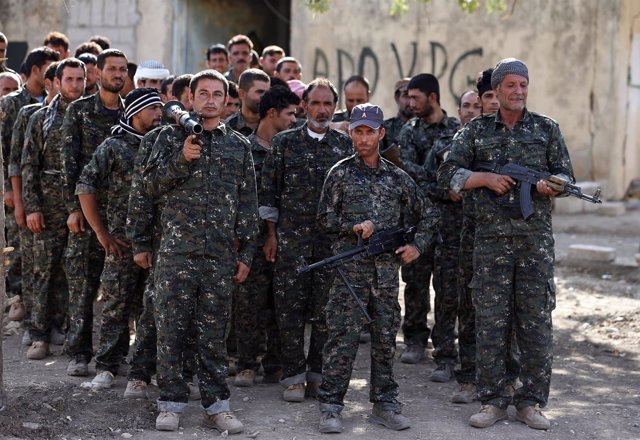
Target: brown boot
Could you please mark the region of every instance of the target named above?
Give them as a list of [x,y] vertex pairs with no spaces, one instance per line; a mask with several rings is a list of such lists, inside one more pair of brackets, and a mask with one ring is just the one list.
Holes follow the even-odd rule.
[[216,429],[220,432],[224,432],[226,431],[230,434],[234,434],[242,432],[244,428],[243,424],[230,412],[223,412],[216,414],[212,415],[206,414],[204,416],[204,425],[208,427]]
[[302,382],[297,384],[294,384],[289,386],[284,390],[283,395],[283,400],[290,402],[303,402],[305,397],[305,386]]
[[482,405],[480,411],[470,417],[469,422],[470,425],[477,428],[486,428],[491,426],[498,421],[507,419],[508,415],[506,409],[501,409],[493,405]]
[[16,301],[11,304],[7,317],[8,321],[22,321],[26,315],[26,308],[22,301]]
[[243,370],[237,374],[234,381],[234,385],[238,387],[250,387],[254,386],[256,374],[254,370],[250,369],[245,369],[247,370]]
[[533,406],[528,406],[521,409],[516,412],[515,419],[525,424],[531,428],[541,430],[547,430],[550,428],[550,424],[549,420],[545,417],[538,405]]
[[40,360],[46,358],[49,353],[49,343],[42,341],[34,341],[30,347],[27,352],[27,359],[36,360]]

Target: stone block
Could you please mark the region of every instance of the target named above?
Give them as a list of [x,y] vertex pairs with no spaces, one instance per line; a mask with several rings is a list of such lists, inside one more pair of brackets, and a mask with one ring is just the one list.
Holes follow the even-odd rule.
[[624,202],[604,202],[598,206],[597,212],[599,215],[614,216],[618,216],[623,214],[626,212],[626,208]]
[[578,260],[598,262],[613,262],[616,257],[616,248],[610,247],[582,244],[574,244],[569,247],[569,251],[568,258],[571,260]]

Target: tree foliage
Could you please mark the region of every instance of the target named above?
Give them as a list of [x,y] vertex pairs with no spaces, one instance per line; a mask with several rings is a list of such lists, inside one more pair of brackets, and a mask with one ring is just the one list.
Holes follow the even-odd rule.
[[[462,11],[469,13],[474,13],[484,4],[485,10],[489,13],[501,13],[507,11],[507,4],[508,0],[451,0],[456,2]],[[390,16],[399,16],[404,14],[409,11],[411,2],[422,4],[428,3],[432,0],[391,0],[391,4],[389,12]],[[315,14],[323,14],[329,11],[331,0],[306,0],[307,7]]]

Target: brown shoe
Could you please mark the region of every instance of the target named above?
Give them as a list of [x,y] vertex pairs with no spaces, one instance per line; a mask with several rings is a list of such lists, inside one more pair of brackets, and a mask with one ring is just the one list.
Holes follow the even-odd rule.
[[480,411],[470,417],[469,422],[470,425],[477,428],[486,428],[491,426],[498,421],[507,419],[508,415],[506,409],[501,409],[495,406],[491,405],[482,405]]
[[216,429],[220,432],[224,432],[226,431],[230,434],[234,434],[242,432],[244,428],[243,424],[230,412],[223,412],[216,414],[212,415],[206,414],[204,416],[204,425],[208,427]]
[[463,404],[472,403],[477,397],[476,385],[469,383],[464,383],[460,385],[459,389],[454,392],[451,399],[452,403],[459,403]]
[[303,402],[305,397],[305,385],[302,383],[298,383],[289,386],[284,390],[283,395],[283,400],[290,402]]
[[26,308],[22,301],[18,301],[11,304],[7,317],[8,321],[22,321],[26,315]]
[[305,396],[307,397],[316,398],[318,395],[319,389],[321,385],[321,382],[313,381],[308,381],[306,385],[305,392]]
[[30,347],[27,352],[27,359],[36,360],[40,360],[46,358],[49,353],[49,343],[42,341],[34,341]]
[[531,428],[541,430],[546,430],[550,429],[550,424],[549,420],[545,417],[538,405],[533,406],[528,406],[516,411],[515,419],[525,424]]
[[234,380],[234,385],[238,387],[250,387],[254,386],[256,374],[254,370],[250,369],[245,369],[247,370],[243,370],[237,374]]

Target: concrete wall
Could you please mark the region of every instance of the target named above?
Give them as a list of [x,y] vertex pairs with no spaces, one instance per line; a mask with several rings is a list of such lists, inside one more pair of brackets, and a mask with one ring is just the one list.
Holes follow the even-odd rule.
[[371,101],[381,104],[388,115],[395,113],[391,87],[398,78],[424,72],[434,73],[440,80],[443,107],[453,116],[456,112],[455,97],[474,84],[477,72],[491,66],[504,57],[512,56],[525,60],[530,70],[529,108],[552,117],[559,122],[570,150],[578,179],[595,179],[604,182],[608,197],[621,197],[630,179],[640,176],[638,150],[638,87],[627,80],[630,64],[640,80],[640,42],[636,42],[634,56],[630,50],[633,31],[640,32],[637,20],[640,4],[632,0],[565,0],[561,1],[533,0],[517,3],[513,12],[502,16],[479,12],[467,16],[450,0],[434,0],[426,5],[411,1],[409,13],[401,17],[388,16],[390,0],[352,0],[348,2],[334,2],[326,15],[313,16],[302,2],[292,2],[291,52],[302,59],[305,81],[322,74],[339,85],[353,73],[365,74],[372,83],[374,93]]

